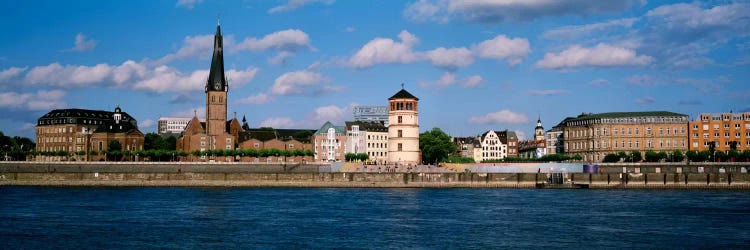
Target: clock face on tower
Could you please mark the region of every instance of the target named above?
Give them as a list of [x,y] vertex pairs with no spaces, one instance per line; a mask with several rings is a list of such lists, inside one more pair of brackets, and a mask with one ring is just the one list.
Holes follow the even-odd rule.
[[215,82],[214,89],[218,90],[219,88],[220,90],[220,84],[216,83]]

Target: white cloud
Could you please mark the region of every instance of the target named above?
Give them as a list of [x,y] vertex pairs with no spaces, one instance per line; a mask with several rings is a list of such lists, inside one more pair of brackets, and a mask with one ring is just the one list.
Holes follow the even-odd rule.
[[299,49],[306,48],[314,49],[311,44],[308,34],[298,29],[288,29],[286,30],[278,31],[267,35],[260,39],[256,38],[246,38],[240,43],[236,45],[234,49],[239,51],[246,50],[258,51],[272,49],[284,51],[295,51]]
[[97,44],[97,42],[93,40],[89,39],[90,40],[86,40],[86,36],[81,33],[78,33],[75,38],[75,46],[69,50],[73,51],[82,52],[89,51],[93,50]]
[[205,107],[195,107],[195,108],[184,110],[175,111],[170,114],[170,116],[177,117],[188,117],[193,118],[191,117],[196,116],[200,119],[203,120],[205,117],[206,111]]
[[523,141],[527,139],[527,136],[525,132],[524,131],[520,131],[516,130],[517,131],[513,131],[516,133],[516,137],[517,137],[519,141]]
[[535,66],[539,68],[554,69],[560,69],[580,67],[601,67],[624,66],[644,66],[649,64],[653,61],[653,57],[642,55],[637,55],[635,51],[629,49],[611,46],[606,44],[600,44],[592,48],[586,48],[579,45],[574,45],[563,51],[557,54],[551,53],[547,53],[542,60],[536,62]]
[[[158,64],[163,64],[171,61],[177,59],[183,59],[193,57],[197,57],[208,58],[212,54],[213,48],[214,39],[214,35],[199,35],[195,36],[188,36],[184,38],[183,45],[175,53],[166,55],[160,59],[155,62]],[[233,43],[231,37],[223,39],[225,46]]]
[[288,72],[276,78],[270,90],[271,93],[277,95],[291,95],[320,94],[326,91],[332,91],[341,90],[336,87],[324,85],[330,80],[320,73],[312,71],[304,70],[300,71]]
[[514,38],[510,39],[504,35],[499,35],[494,38],[489,40],[486,40],[473,47],[474,52],[480,57],[484,58],[501,59],[506,59],[508,65],[513,66],[521,63],[524,58],[531,52],[530,46],[528,40],[524,38]]
[[261,122],[260,126],[263,127],[286,128],[318,128],[328,121],[336,125],[343,125],[343,122],[352,118],[348,115],[351,115],[352,107],[357,105],[356,103],[352,103],[347,106],[341,107],[334,105],[322,106],[316,108],[307,114],[303,120],[294,120],[288,117],[279,117],[269,118]]
[[294,56],[294,54],[290,52],[286,51],[280,51],[277,55],[273,57],[268,60],[269,64],[274,64],[274,65],[278,64],[282,64],[286,63],[287,59],[288,59]]
[[472,53],[469,49],[461,47],[462,48],[445,48],[441,47],[439,48],[425,52],[425,56],[434,66],[445,69],[450,70],[454,70],[460,67],[468,66],[474,63],[474,59]]
[[605,79],[595,79],[597,80],[592,80],[589,84],[589,85],[594,86],[605,86],[610,84],[610,81],[609,81]]
[[547,39],[573,39],[586,36],[589,36],[593,34],[615,28],[621,27],[626,28],[630,28],[639,18],[624,18],[622,19],[617,19],[604,22],[583,25],[579,25],[565,26],[544,32],[542,36]]
[[331,0],[288,0],[287,3],[282,5],[276,6],[268,10],[268,13],[273,14],[282,12],[286,12],[294,10],[309,4],[319,2],[328,5],[332,4],[335,1]]
[[447,1],[439,1],[435,2],[428,0],[419,0],[419,1],[409,4],[403,12],[403,16],[414,21],[433,21],[441,23],[445,23],[449,21],[449,16],[447,12]]
[[0,83],[3,83],[8,82],[20,76],[27,68],[28,67],[19,68],[21,67],[11,67],[4,70],[0,71]]
[[344,31],[349,33],[357,31],[356,30],[356,28],[352,27],[346,27]]
[[482,77],[478,75],[474,75],[464,79],[463,82],[464,87],[471,88],[480,86],[483,82],[484,81]]
[[182,7],[188,9],[193,9],[195,5],[203,2],[203,0],[178,0],[175,6],[180,7]]
[[288,117],[277,117],[273,118],[269,118],[261,122],[259,126],[262,127],[285,128],[294,128],[296,125],[295,121]]
[[410,63],[418,60],[418,56],[412,51],[412,47],[420,40],[417,37],[405,30],[404,30],[398,35],[402,42],[397,42],[389,38],[376,38],[368,42],[361,48],[350,58],[349,63],[356,68],[364,68],[379,64],[394,63]]
[[20,109],[21,110],[40,111],[62,108],[66,107],[68,105],[61,99],[67,92],[60,90],[45,91],[41,90],[34,93],[26,93],[8,92],[0,93],[0,108]]
[[81,66],[69,65],[63,66],[58,63],[54,63],[46,66],[38,66],[31,69],[26,75],[25,80],[29,83],[34,85],[41,84],[68,88],[81,87],[102,82],[110,76],[113,68],[106,64],[98,64],[94,66]]
[[576,15],[581,16],[588,16],[593,14],[621,12],[630,9],[633,5],[646,3],[642,0],[609,0],[605,1],[597,0],[570,0],[566,1],[552,0],[476,0],[472,1],[460,0],[450,0],[448,6],[448,11],[457,14],[470,21],[486,23],[494,23],[508,21],[530,21],[538,18],[554,16]]
[[[93,66],[62,65],[55,63],[45,66],[38,66],[31,69],[25,76],[25,81],[33,85],[44,85],[68,88],[86,87],[95,85],[106,86],[127,87],[140,90],[146,90],[156,92],[180,92],[204,89],[209,70],[201,70],[185,73],[168,66],[161,66],[151,69],[142,64],[132,61],[127,61],[117,67],[106,64],[100,64]],[[231,87],[239,87],[253,80],[259,69],[252,67],[242,70],[231,69],[225,72]]]
[[259,93],[259,94],[252,96],[250,96],[237,100],[236,103],[243,104],[264,104],[270,102],[273,98],[267,94],[263,93]]
[[528,94],[531,95],[545,96],[550,95],[556,95],[567,94],[570,92],[566,90],[553,89],[549,89],[547,90],[532,90],[528,91]]
[[149,128],[156,124],[154,120],[148,119],[146,120],[140,121],[138,125],[139,125],[139,128]]
[[445,72],[437,81],[431,82],[423,82],[418,85],[422,88],[432,88],[443,89],[448,87],[456,82],[456,77],[455,73],[451,72]]
[[528,118],[525,114],[515,113],[506,109],[495,112],[489,113],[485,115],[477,117],[473,117],[469,119],[469,123],[474,124],[524,124],[529,122]]
[[640,104],[650,104],[655,102],[655,99],[651,97],[643,97],[645,98],[640,98],[635,100],[635,103]]

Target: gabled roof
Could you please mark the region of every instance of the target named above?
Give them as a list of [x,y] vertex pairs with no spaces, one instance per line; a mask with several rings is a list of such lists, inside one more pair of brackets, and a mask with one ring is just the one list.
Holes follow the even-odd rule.
[[388,99],[390,100],[393,99],[412,99],[419,100],[419,99],[404,89],[401,89],[401,90]]
[[335,126],[329,121],[327,121],[323,126],[314,133],[314,135],[325,135],[327,134],[329,129],[332,128],[334,128],[337,135],[345,135],[346,133],[344,126]]
[[[39,118],[37,125],[64,124],[92,124],[91,121],[98,121],[94,124],[102,124],[113,119],[114,112],[99,110],[75,109],[54,109]],[[134,126],[137,126],[137,121],[126,112],[121,112],[121,121],[130,123]]]

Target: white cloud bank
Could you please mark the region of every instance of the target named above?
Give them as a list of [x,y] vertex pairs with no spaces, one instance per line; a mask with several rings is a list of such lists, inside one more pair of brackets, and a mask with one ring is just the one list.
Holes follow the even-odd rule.
[[485,115],[476,117],[472,117],[469,119],[469,123],[474,124],[524,124],[530,122],[527,116],[523,114],[513,112],[509,110],[505,109],[495,112],[489,113]]
[[652,57],[644,55],[637,55],[634,50],[612,46],[605,44],[600,44],[595,47],[589,48],[583,47],[579,45],[574,45],[559,53],[547,53],[542,60],[536,62],[535,66],[539,68],[552,69],[564,69],[582,67],[601,67],[624,66],[644,66],[649,64],[653,61]]

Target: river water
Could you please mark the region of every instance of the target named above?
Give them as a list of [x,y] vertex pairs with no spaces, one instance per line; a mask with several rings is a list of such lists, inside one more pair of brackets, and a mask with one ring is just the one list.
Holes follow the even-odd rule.
[[750,191],[622,190],[453,189],[329,189],[295,188],[108,188],[8,187],[3,185],[0,189],[0,249],[91,248],[95,249],[176,248],[219,249],[228,248],[294,249],[329,248],[388,249],[587,248],[748,248],[750,244]]

